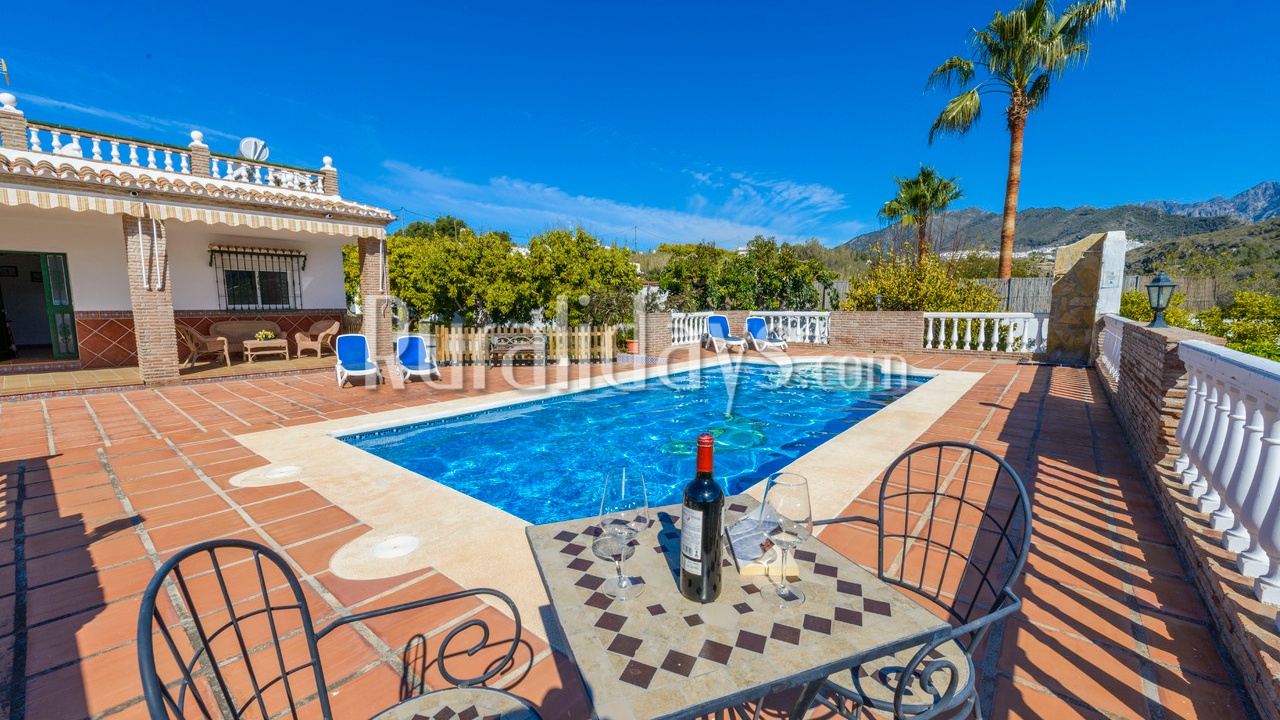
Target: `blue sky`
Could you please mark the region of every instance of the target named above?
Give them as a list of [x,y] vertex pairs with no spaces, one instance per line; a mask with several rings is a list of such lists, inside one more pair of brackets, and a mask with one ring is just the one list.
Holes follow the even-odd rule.
[[[927,142],[928,129],[948,95],[922,92],[928,73],[946,57],[966,51],[966,32],[1013,2],[927,2],[884,4],[841,2],[596,2],[333,3],[197,5],[135,3],[106,11],[93,4],[20,5],[0,43],[20,106],[30,118],[183,145],[198,127],[215,151],[234,152],[239,137],[264,138],[279,162],[316,168],[327,154],[339,169],[343,196],[405,213],[408,220],[454,213],[476,226],[510,231],[518,241],[552,226],[580,224],[608,240],[640,245],[707,240],[732,248],[759,234],[835,244],[879,225],[875,212],[894,192],[893,176],[914,174],[922,162],[959,179],[966,196],[957,206],[1001,210],[1009,142],[999,96],[990,96],[978,127],[967,136]],[[1272,3],[1137,2],[1116,21],[1101,23],[1088,64],[1064,76],[1028,123],[1020,207],[1109,206],[1152,199],[1191,201],[1232,195],[1265,180],[1280,180],[1280,145],[1275,135],[1280,109],[1274,36],[1280,7]]]

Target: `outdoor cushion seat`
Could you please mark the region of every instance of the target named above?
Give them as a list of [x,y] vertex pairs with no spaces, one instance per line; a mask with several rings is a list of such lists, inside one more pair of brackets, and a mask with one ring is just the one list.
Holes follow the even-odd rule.
[[332,350],[333,341],[341,330],[341,323],[336,320],[326,320],[313,323],[307,332],[296,332],[294,338],[296,349],[296,356],[300,357],[303,351],[310,350],[315,351],[317,357],[321,357],[325,349]]
[[201,356],[213,355],[215,359],[221,358],[229,368],[230,366],[230,355],[228,341],[225,337],[215,335],[209,336],[202,335],[190,327],[180,324],[176,326],[178,340],[188,349],[189,355],[186,365],[191,368]]
[[423,336],[414,335],[397,338],[396,349],[396,368],[406,382],[413,376],[424,377],[430,376],[436,379],[440,377],[435,358],[434,343],[429,344]]
[[336,358],[335,370],[338,386],[342,388],[351,377],[365,377],[374,376],[375,384],[382,379],[380,370],[370,356],[367,338],[363,335],[357,334],[343,334],[336,337]]
[[749,346],[758,351],[774,348],[784,351],[788,349],[787,342],[779,338],[774,334],[768,332],[764,317],[747,317],[746,324],[746,341]]
[[710,315],[707,319],[707,332],[703,338],[703,347],[708,345],[717,353],[728,348],[737,347],[740,351],[745,352],[746,342],[741,338],[730,334],[728,319],[723,315]]
[[275,322],[259,320],[232,320],[215,322],[211,327],[211,334],[226,337],[230,352],[244,353],[243,342],[247,340],[253,340],[258,332],[265,330],[273,333],[276,338],[282,338],[281,329]]

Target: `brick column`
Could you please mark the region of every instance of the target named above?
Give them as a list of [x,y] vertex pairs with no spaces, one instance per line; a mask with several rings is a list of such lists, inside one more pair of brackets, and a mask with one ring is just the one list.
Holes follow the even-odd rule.
[[27,122],[23,113],[16,108],[17,102],[15,97],[9,93],[0,93],[0,147],[21,150],[28,150]]
[[209,147],[203,143],[203,134],[199,131],[191,131],[192,141],[189,145],[190,169],[192,176],[211,177],[211,157]]
[[326,155],[323,159],[324,164],[320,174],[323,176],[323,191],[325,195],[339,196],[338,172],[332,165],[332,158]]
[[147,385],[170,385],[179,382],[179,363],[167,247],[167,238],[162,221],[127,215],[122,216],[130,293],[139,367],[142,379]]
[[393,343],[388,272],[386,262],[383,256],[384,241],[377,238],[359,238],[358,244],[361,273],[361,303],[363,319],[362,332],[368,339],[372,354],[377,358],[387,358],[393,354]]
[[671,313],[663,312],[659,313],[641,313],[637,315],[637,330],[636,337],[640,344],[640,354],[650,356],[657,357],[672,346],[672,340]]

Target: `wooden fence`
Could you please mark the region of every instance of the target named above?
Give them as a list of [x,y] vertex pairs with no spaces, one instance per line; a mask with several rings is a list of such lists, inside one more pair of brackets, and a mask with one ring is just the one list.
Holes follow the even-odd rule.
[[[1050,311],[1053,277],[1029,277],[1004,280],[986,279],[977,282],[995,288],[1003,300],[998,310],[1005,312],[1021,312],[1044,313]],[[1220,283],[1214,278],[1184,278],[1172,278],[1178,286],[1176,292],[1186,294],[1185,308],[1192,312],[1200,312],[1231,301],[1226,289],[1226,283]],[[1153,276],[1128,275],[1123,279],[1122,290],[1136,289],[1145,293],[1145,288]]]
[[567,358],[570,362],[611,362],[617,357],[617,326],[607,326],[596,328],[581,326],[574,328],[548,328],[536,329],[525,326],[499,327],[471,327],[437,325],[425,327],[422,332],[435,337],[437,362],[444,364],[485,364],[489,362],[489,340],[492,333],[532,333],[546,335],[548,363]]

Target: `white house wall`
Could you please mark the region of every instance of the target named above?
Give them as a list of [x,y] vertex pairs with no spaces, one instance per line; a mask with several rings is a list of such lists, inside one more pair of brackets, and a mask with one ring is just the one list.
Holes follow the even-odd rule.
[[28,208],[0,207],[0,251],[66,253],[73,303],[76,310],[129,310],[131,306],[127,279],[125,247],[120,217],[98,213]]
[[302,309],[336,309],[346,307],[341,251],[345,239],[340,238],[292,233],[258,234],[227,234],[229,228],[196,223],[181,223],[169,221],[166,225],[175,310],[214,310],[219,308],[217,281],[214,269],[209,265],[209,248],[210,244],[236,246],[302,250],[307,254],[306,269],[302,274]]

